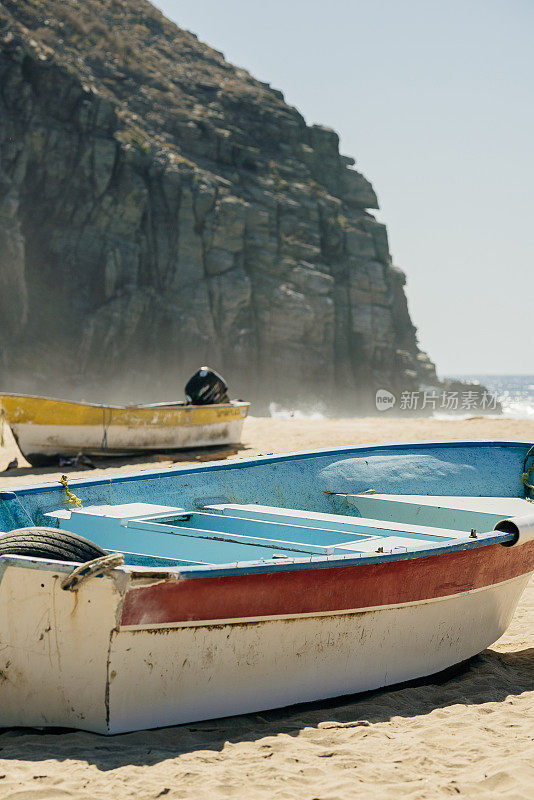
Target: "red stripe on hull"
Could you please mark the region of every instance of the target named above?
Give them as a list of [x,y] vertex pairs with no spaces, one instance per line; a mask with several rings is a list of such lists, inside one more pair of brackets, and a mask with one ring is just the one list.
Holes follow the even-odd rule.
[[497,544],[428,557],[370,564],[192,579],[163,581],[151,586],[132,587],[125,594],[121,625],[151,625],[191,621],[218,620],[328,612],[413,602],[444,597],[502,582],[534,570],[534,541],[521,546],[507,547]]

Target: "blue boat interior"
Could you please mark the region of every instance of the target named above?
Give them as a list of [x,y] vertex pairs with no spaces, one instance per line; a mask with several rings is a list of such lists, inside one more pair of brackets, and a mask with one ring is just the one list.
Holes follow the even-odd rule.
[[392,445],[311,452],[165,470],[72,481],[70,487],[82,501],[82,509],[69,503],[63,487],[46,484],[22,488],[16,491],[0,491],[0,524],[4,531],[33,524],[55,526],[84,536],[110,552],[120,551],[129,565],[186,569],[222,565],[302,563],[312,561],[394,557],[476,545],[503,519],[533,513],[521,479],[529,444],[513,442],[450,442],[433,444]]

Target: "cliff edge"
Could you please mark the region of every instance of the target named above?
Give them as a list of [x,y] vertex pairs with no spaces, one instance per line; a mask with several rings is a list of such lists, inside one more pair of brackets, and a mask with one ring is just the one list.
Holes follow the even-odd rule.
[[203,361],[223,371],[236,395],[294,402],[310,397],[357,411],[374,405],[374,391],[381,387],[396,391],[437,383],[434,366],[418,346],[404,291],[404,272],[392,265],[386,229],[368,210],[379,208],[374,190],[349,157],[340,154],[338,134],[326,127],[308,126],[297,110],[284,102],[283,94],[228,63],[220,53],[173,24],[145,0],[3,0],[0,13],[0,359],[3,388],[101,399],[101,385],[117,399],[160,399],[162,393],[180,395],[187,376]]

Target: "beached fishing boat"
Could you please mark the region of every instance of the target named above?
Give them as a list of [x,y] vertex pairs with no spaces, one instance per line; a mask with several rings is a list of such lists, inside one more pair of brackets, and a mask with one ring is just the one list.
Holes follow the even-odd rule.
[[18,441],[21,451],[26,455],[75,455],[81,452],[92,454],[116,454],[147,450],[178,449],[236,443],[240,442],[243,424],[248,412],[249,403],[238,401],[208,405],[188,405],[180,401],[128,406],[67,401],[31,395],[0,394],[0,403],[6,418]]
[[109,734],[248,712],[377,688],[438,672],[477,654],[504,634],[534,567],[534,507],[530,499],[534,454],[527,443],[480,441],[385,445],[314,451],[81,480],[0,491],[0,635],[0,725],[70,726]]

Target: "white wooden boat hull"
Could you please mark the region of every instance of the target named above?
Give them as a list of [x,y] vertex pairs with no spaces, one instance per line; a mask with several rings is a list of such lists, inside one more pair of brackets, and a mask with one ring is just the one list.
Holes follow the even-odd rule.
[[[434,673],[473,656],[500,637],[508,626],[526,581],[516,579],[518,585],[492,588],[467,596],[409,606],[351,613],[205,627],[185,627],[171,633],[165,630],[118,632],[112,644],[110,661],[117,674],[109,696],[111,724],[116,732],[245,713],[374,689]],[[130,700],[134,687],[144,686],[134,708]],[[142,657],[128,662],[127,654],[134,649]]]
[[[443,443],[367,447],[275,456],[71,481],[77,502],[59,482],[0,491],[0,530],[9,535],[0,544],[0,725],[70,726],[109,734],[243,713],[374,689],[439,672],[480,652],[504,634],[534,567],[534,517],[524,481],[533,473],[529,461],[534,449],[525,443]],[[56,555],[76,557],[74,536],[84,536],[111,555],[88,565],[105,571],[100,578],[80,564],[81,583],[74,582],[73,563],[50,560]],[[51,531],[15,532],[29,524],[56,527]]]
[[241,441],[244,418],[187,427],[180,425],[163,427],[142,427],[110,426],[107,432],[106,447],[102,446],[102,426],[68,426],[59,425],[39,426],[23,424],[13,426],[20,448],[24,453],[50,455],[59,453],[75,455],[81,451],[85,453],[105,455],[125,453],[145,450],[182,449],[237,443]]
[[234,401],[230,403],[210,406],[187,406],[178,404],[143,406],[104,406],[87,403],[78,403],[24,395],[0,395],[0,403],[23,453],[49,455],[58,454],[75,455],[81,451],[90,454],[115,454],[146,450],[181,449],[220,445],[240,442],[243,425],[249,406],[247,402]]
[[[2,682],[0,725],[56,726],[73,727],[109,734],[249,712],[378,688],[434,673],[475,655],[499,638],[507,628],[529,576],[524,574],[491,586],[427,601],[341,612],[235,620],[228,622],[121,625],[121,605],[129,573],[116,569],[111,576],[89,580],[74,593],[60,589],[60,579],[71,566],[30,564],[15,556],[8,561],[0,585],[0,675]],[[155,576],[139,579],[141,585],[153,584]]]

